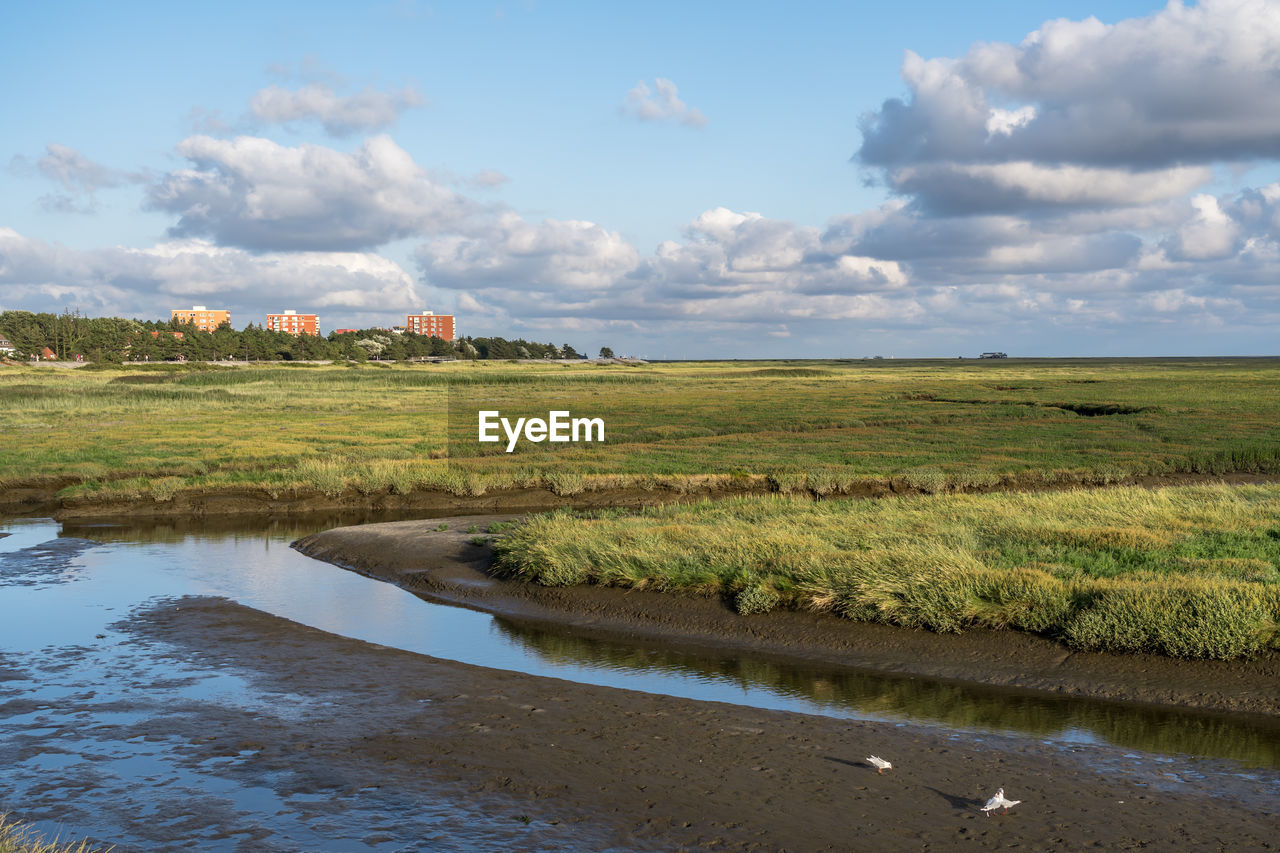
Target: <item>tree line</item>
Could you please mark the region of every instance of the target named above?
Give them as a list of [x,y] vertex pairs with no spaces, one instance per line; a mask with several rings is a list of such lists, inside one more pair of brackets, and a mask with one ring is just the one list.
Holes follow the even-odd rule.
[[[497,337],[462,337],[450,342],[437,337],[372,328],[321,337],[272,331],[253,324],[238,332],[226,323],[209,333],[190,323],[82,316],[73,311],[61,314],[0,311],[0,336],[7,338],[15,350],[9,358],[40,357],[46,347],[60,360],[83,360],[112,363],[147,361],[207,361],[230,360],[275,361],[328,360],[361,362],[371,360],[400,361],[428,358],[459,359],[549,359],[589,357],[567,343],[560,345]],[[612,350],[603,346],[599,355],[612,358]]]

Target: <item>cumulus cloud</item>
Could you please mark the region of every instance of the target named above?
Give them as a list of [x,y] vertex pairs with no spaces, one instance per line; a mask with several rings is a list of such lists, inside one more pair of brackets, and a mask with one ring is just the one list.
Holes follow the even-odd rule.
[[169,231],[172,237],[211,237],[219,244],[258,250],[360,250],[374,247],[396,239],[454,228],[481,209],[479,205],[430,180],[425,171],[387,135],[368,138],[359,149],[348,154],[318,145],[283,146],[268,139],[243,136],[228,141],[197,135],[180,142],[177,152],[192,162],[192,167],[166,173],[147,192],[150,207],[177,215],[180,221]]
[[256,93],[250,101],[250,111],[255,118],[264,122],[283,124],[307,120],[317,120],[330,135],[341,137],[368,131],[385,129],[395,123],[405,110],[424,105],[425,99],[413,87],[406,87],[397,92],[381,92],[368,87],[353,95],[338,95],[325,83],[311,83],[294,90],[272,85]]
[[661,121],[677,123],[700,129],[707,124],[707,118],[697,109],[689,106],[679,98],[677,85],[667,78],[656,78],[653,90],[642,80],[627,93],[621,109],[625,115],[629,115],[641,121]]
[[381,314],[421,302],[414,281],[398,264],[375,254],[342,252],[302,252],[257,254],[193,239],[167,242],[143,249],[121,248],[78,250],[26,237],[10,228],[0,228],[0,290],[7,302],[31,306],[31,310],[57,310],[68,303],[98,313],[149,318],[167,318],[169,309],[194,302],[231,306],[236,324],[261,321],[266,312],[297,305],[352,313]]
[[568,314],[581,319],[612,322],[634,322],[643,318],[706,323],[777,322],[782,317],[812,318],[899,317],[917,314],[920,308],[895,294],[908,283],[903,267],[892,261],[824,252],[819,230],[717,207],[703,213],[684,228],[685,241],[665,241],[646,259],[618,235],[593,223],[547,220],[533,224],[510,212],[497,218],[490,231],[435,239],[420,246],[415,258],[428,284],[466,290],[505,315],[527,322]]
[[637,251],[619,235],[591,222],[547,220],[531,224],[515,213],[506,210],[466,234],[445,235],[423,244],[416,253],[418,263],[433,284],[456,289],[481,289],[494,287],[543,291],[559,289],[604,289],[637,264]]
[[1175,3],[1152,15],[1105,25],[1095,19],[1049,21],[1018,44],[980,43],[959,59],[925,59],[909,52],[901,69],[911,97],[886,101],[863,121],[863,140],[856,159],[865,166],[882,171],[891,187],[943,212],[1090,205],[1138,204],[1187,193],[1210,178],[1207,164],[1280,156],[1280,49],[1280,7],[1265,0],[1206,0],[1193,7]]
[[926,163],[895,168],[888,173],[888,182],[897,191],[914,197],[924,210],[945,214],[972,212],[1018,212],[1036,208],[1099,208],[1147,204],[1184,195],[1213,178],[1209,167],[1180,167],[1135,172],[1123,169],[1035,163],[1028,161],[1011,161],[1002,163]]
[[1177,258],[1189,260],[1203,260],[1224,258],[1236,254],[1239,226],[1219,205],[1217,199],[1210,195],[1202,194],[1191,197],[1190,203],[1195,211],[1194,216],[1185,222],[1167,244],[1171,254]]

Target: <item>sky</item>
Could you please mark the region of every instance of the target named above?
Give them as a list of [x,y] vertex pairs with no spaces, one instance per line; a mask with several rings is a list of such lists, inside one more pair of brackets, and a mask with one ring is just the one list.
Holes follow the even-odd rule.
[[1280,347],[1280,1],[1204,0],[1200,3],[1100,2],[752,2],[268,3],[48,3],[7,9],[0,56],[0,309],[168,319],[172,307],[229,307],[236,328],[286,309],[319,314],[321,328],[403,325],[407,312],[453,313],[461,335],[515,337],[654,358],[952,357],[996,350],[1019,356],[1275,355]]

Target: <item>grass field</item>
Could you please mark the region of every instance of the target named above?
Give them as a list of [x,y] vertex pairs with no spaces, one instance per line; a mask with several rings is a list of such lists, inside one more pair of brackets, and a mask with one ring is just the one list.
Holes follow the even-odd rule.
[[[541,487],[565,496],[591,490],[680,488],[716,480],[775,492],[775,496],[588,519],[565,515],[536,519],[500,544],[505,570],[544,583],[601,583],[724,596],[746,615],[785,605],[946,632],[976,626],[1016,628],[1057,637],[1075,648],[1157,652],[1174,656],[1232,658],[1276,646],[1280,616],[1280,487],[1060,491],[1075,484],[1109,485],[1147,476],[1280,472],[1280,361],[1269,359],[1107,360],[620,364],[468,363],[425,365],[214,367],[199,365],[62,371],[28,366],[0,367],[4,442],[0,444],[0,488],[52,482],[64,497],[93,502],[166,501],[178,494],[250,489],[272,496],[309,490],[333,497],[432,490],[470,496],[505,487]],[[554,408],[605,420],[603,445],[523,444],[513,453],[474,441],[479,409],[543,416]],[[813,502],[809,497],[875,493],[875,485],[915,495],[905,499]],[[1014,495],[1011,488],[1058,490]]]
[[625,512],[611,511],[582,515],[566,511],[534,517],[496,543],[498,567],[509,575],[552,586],[590,583],[726,598],[745,616],[783,607],[830,612],[852,619],[949,632],[976,626],[1019,629],[1056,638],[1077,649],[1156,653],[1179,657],[1232,659],[1280,647],[1280,486],[1218,486],[1154,489],[1123,487],[1103,490],[820,501],[782,496],[751,497]]
[[[596,488],[669,485],[700,478],[757,478],[778,492],[850,493],[869,483],[887,483],[927,493],[1021,485],[1119,482],[1127,477],[1187,473],[1280,473],[1280,361],[1236,360],[1167,360],[698,363],[630,366],[490,363],[402,366],[283,366],[198,369],[194,366],[65,371],[25,366],[0,367],[0,402],[5,440],[0,446],[0,487],[55,481],[68,494],[104,500],[167,499],[179,492],[251,487],[271,493],[302,487],[330,494],[435,489],[471,495],[506,486],[543,486],[565,495]],[[476,407],[543,413],[556,407],[606,419],[607,441],[599,446],[523,445],[510,455],[474,443]]]

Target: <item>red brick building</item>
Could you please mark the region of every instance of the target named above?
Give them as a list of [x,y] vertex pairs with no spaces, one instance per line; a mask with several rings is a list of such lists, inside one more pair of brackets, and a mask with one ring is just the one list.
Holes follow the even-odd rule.
[[273,331],[284,332],[297,336],[302,334],[319,335],[317,314],[300,314],[292,310],[287,310],[282,313],[267,315],[267,329]]
[[407,314],[406,331],[413,334],[433,336],[448,341],[454,340],[455,334],[454,316],[450,315],[437,315],[432,312],[426,311],[419,314]]

